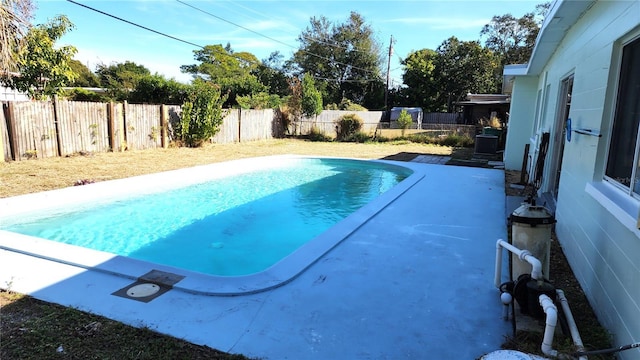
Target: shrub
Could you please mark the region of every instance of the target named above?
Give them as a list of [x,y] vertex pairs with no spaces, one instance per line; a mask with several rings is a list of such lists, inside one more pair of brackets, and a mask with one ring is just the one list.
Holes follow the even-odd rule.
[[356,133],[360,131],[363,125],[363,121],[360,117],[355,114],[347,114],[342,116],[336,121],[337,125],[336,129],[337,133],[337,139],[340,141],[348,141]]
[[363,106],[360,105],[352,102],[352,101],[348,99],[344,99],[338,104],[332,103],[327,105],[325,108],[327,110],[335,110],[356,111],[368,111],[368,109]]
[[251,94],[244,96],[240,95],[236,96],[236,100],[239,106],[243,109],[276,109],[283,105],[283,100],[277,95],[272,95],[265,92],[259,92],[257,93]]
[[310,116],[319,115],[322,111],[322,94],[316,89],[314,80],[311,74],[305,73],[302,78],[302,94],[301,103],[302,113],[306,116]]
[[322,131],[316,127],[312,127],[308,135],[308,139],[311,141],[318,142],[328,142],[332,141],[331,137],[327,135]]
[[187,95],[187,99],[182,106],[182,112],[176,133],[180,141],[188,147],[199,147],[207,140],[214,136],[219,130],[225,114],[223,112],[222,105],[226,100],[228,96],[221,96],[221,91],[219,86],[205,81],[195,81]]
[[391,141],[391,139],[385,136],[379,135],[374,139],[378,142],[383,143],[385,143]]
[[412,125],[413,121],[412,117],[411,116],[406,110],[407,109],[403,109],[400,114],[397,120],[397,123],[401,130],[401,136],[404,137],[405,135],[406,129],[407,129]]
[[352,135],[350,137],[347,141],[359,143],[363,143],[367,142],[371,140],[371,137],[366,133],[361,131],[357,131]]
[[474,144],[474,140],[467,136],[454,134],[450,134],[445,137],[441,138],[438,143],[443,146],[460,147],[472,147]]
[[109,102],[111,99],[107,96],[103,94],[99,94],[95,92],[81,88],[75,88],[64,91],[65,92],[61,95],[68,100],[72,101],[95,102]]

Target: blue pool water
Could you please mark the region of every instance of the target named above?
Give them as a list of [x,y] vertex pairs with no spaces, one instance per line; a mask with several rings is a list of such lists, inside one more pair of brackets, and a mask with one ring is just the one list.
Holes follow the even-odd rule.
[[214,275],[232,276],[252,274],[266,269],[291,253],[305,243],[325,231],[410,175],[412,170],[384,163],[338,159],[301,159],[294,162],[288,162],[267,170],[261,170],[153,194],[75,206],[73,211],[61,209],[4,219],[1,229],[111,253]]

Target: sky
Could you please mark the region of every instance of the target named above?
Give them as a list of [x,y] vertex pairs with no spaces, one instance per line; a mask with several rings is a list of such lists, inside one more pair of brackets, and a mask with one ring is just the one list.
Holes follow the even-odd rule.
[[415,0],[411,1],[317,0],[310,1],[298,0],[282,1],[260,0],[138,0],[116,1],[77,0],[73,1],[178,39],[171,39],[64,0],[34,0],[37,7],[33,24],[42,24],[60,14],[66,15],[76,27],[58,41],[57,45],[74,45],[78,51],[75,58],[94,70],[97,64],[107,65],[129,61],[145,66],[151,71],[182,82],[190,82],[191,76],[180,72],[180,65],[195,64],[193,51],[200,46],[229,43],[235,52],[245,51],[254,54],[259,60],[266,59],[273,51],[279,51],[288,60],[299,47],[298,36],[309,26],[311,18],[324,16],[334,24],[346,23],[351,11],[358,12],[373,29],[386,63],[391,36],[394,40],[390,67],[391,87],[401,85],[403,72],[401,61],[413,51],[424,49],[435,49],[452,35],[463,41],[481,40],[480,31],[495,15],[511,14],[518,17],[535,10],[535,6],[544,1],[514,0]]

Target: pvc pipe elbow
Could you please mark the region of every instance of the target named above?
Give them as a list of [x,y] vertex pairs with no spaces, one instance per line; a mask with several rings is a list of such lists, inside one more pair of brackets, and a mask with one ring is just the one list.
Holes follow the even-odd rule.
[[546,315],[546,325],[543,340],[541,347],[542,352],[547,356],[556,357],[558,354],[558,352],[552,348],[553,340],[555,329],[557,322],[557,309],[552,300],[547,296],[547,295],[543,294],[539,296],[539,302],[544,311]]
[[539,302],[544,311],[546,315],[546,324],[549,325],[556,326],[557,322],[557,309],[552,300],[546,295],[542,294],[539,298]]
[[537,280],[542,280],[543,278],[542,269],[542,265],[540,261],[535,257],[527,250],[523,250],[519,255],[519,258],[524,261],[527,261],[532,267],[531,275],[532,279]]

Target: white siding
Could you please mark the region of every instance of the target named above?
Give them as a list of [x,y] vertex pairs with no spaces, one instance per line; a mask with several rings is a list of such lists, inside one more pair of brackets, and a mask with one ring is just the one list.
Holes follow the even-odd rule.
[[518,144],[514,146],[508,146],[505,150],[504,157],[505,169],[512,170],[521,170],[525,144],[529,142],[536,111],[535,107],[536,103],[538,77],[519,77],[515,83],[513,88],[507,135],[507,144]]
[[29,99],[28,94],[19,92],[19,91],[11,89],[12,88],[2,87],[0,85],[0,101],[28,101]]
[[[544,69],[548,74],[547,83],[551,85],[550,103],[542,119],[542,128],[553,129],[559,100],[558,95],[562,79],[573,72],[574,84],[570,116],[574,128],[588,128],[599,131],[604,135],[600,138],[573,133],[571,142],[565,144],[556,215],[558,221],[556,229],[560,241],[574,272],[600,320],[611,332],[617,346],[640,341],[640,232],[625,225],[618,215],[585,190],[602,180],[610,130],[610,121],[617,84],[617,55],[621,49],[620,40],[631,32],[640,32],[640,1],[600,1],[585,13],[569,31]],[[515,83],[523,82],[529,87],[531,106],[535,106],[536,92],[545,85],[539,82],[534,89],[529,78],[518,78]],[[620,359],[640,359],[640,351],[632,350],[620,353]],[[512,114],[531,109],[512,109]],[[543,191],[549,190],[549,184],[543,184]],[[512,160],[508,158],[506,165],[511,168]],[[545,180],[550,182],[550,175],[545,173]]]

